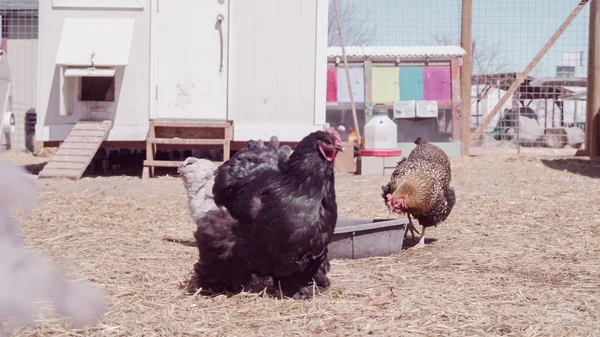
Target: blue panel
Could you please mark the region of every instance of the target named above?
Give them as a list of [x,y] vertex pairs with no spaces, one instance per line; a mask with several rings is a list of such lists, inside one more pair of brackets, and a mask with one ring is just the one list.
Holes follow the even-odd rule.
[[400,67],[399,75],[400,101],[423,100],[423,67]]

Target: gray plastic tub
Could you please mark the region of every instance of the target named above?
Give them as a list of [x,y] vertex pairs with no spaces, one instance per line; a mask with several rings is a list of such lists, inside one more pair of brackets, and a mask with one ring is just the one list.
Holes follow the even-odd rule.
[[401,218],[399,219],[338,219],[332,240],[328,246],[329,258],[339,258],[354,259],[381,256],[386,256],[401,252],[404,237],[408,222],[408,218]]

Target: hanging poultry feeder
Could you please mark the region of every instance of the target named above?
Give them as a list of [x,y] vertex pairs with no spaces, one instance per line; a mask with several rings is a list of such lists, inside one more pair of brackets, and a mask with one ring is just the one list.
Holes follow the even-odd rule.
[[355,259],[379,256],[387,256],[392,254],[399,253],[402,249],[403,241],[408,222],[407,218],[400,219],[338,219],[332,240],[328,246],[329,258],[336,258]]

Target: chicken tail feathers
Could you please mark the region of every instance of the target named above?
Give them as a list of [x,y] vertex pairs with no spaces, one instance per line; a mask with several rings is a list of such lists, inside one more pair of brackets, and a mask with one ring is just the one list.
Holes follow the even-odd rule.
[[452,210],[454,206],[456,201],[456,197],[454,189],[450,187],[449,186],[445,194],[445,198],[447,203],[448,213]]
[[278,150],[280,146],[280,144],[279,140],[277,136],[274,135],[270,138],[269,145],[276,150]]
[[428,142],[424,139],[422,137],[418,137],[414,142],[414,144],[418,145],[427,144]]

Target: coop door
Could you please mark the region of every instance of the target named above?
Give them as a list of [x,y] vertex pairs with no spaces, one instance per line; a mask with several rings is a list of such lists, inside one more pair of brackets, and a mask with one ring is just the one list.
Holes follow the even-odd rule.
[[220,120],[227,120],[227,74],[228,6],[228,0],[212,1],[184,0],[170,1],[160,1],[158,32],[159,43],[158,60],[158,80],[157,93],[159,118],[178,118]]

